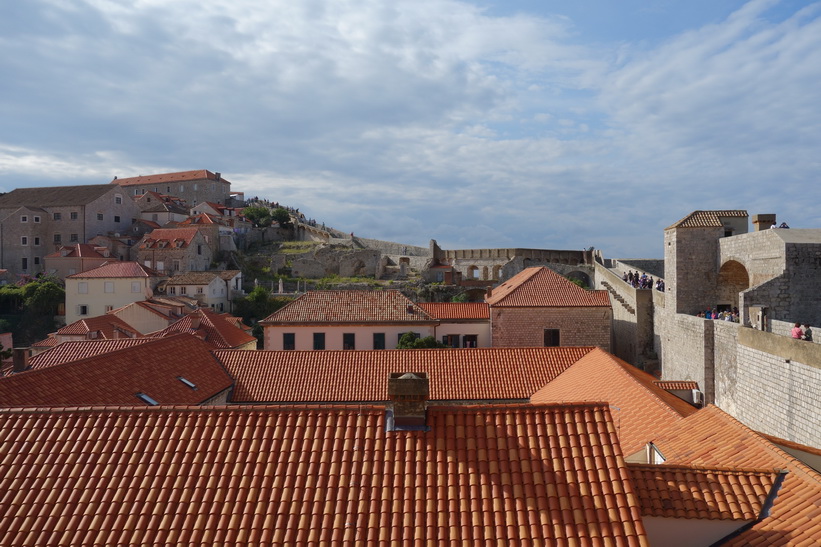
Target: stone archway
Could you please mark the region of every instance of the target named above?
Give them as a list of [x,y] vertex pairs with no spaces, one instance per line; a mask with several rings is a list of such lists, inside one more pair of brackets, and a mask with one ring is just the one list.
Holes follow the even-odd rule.
[[497,281],[499,280],[499,278],[502,267],[501,265],[494,265],[492,269],[492,280]]
[[479,269],[476,265],[472,265],[468,267],[467,272],[467,278],[470,279],[478,279]]
[[729,260],[721,266],[718,274],[717,295],[717,304],[722,306],[739,307],[739,293],[749,288],[750,284],[748,272],[744,265],[735,260]]

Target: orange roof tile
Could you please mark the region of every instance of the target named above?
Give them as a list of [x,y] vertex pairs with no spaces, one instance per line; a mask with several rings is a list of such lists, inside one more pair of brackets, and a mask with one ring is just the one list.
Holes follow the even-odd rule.
[[348,324],[381,323],[401,324],[410,323],[416,324],[423,323],[435,324],[436,320],[429,315],[418,305],[414,303],[397,290],[376,291],[341,290],[337,291],[310,291],[275,312],[263,320],[262,324],[292,324],[296,323],[329,324],[344,323]]
[[237,381],[231,396],[233,402],[362,402],[387,400],[387,379],[390,373],[400,371],[426,372],[431,380],[431,400],[525,400],[590,351],[590,347],[549,347],[545,348],[494,348],[341,351],[215,351],[216,356]]
[[429,431],[386,431],[384,408],[187,407],[0,410],[0,481],[4,513],[0,526],[0,543],[10,545],[114,545],[144,542],[185,545],[458,544],[475,545],[514,544],[647,546],[646,535],[627,468],[622,459],[608,407],[595,405],[431,408],[428,412]]
[[[81,244],[80,243],[70,246],[63,246],[57,251],[46,255],[45,258],[92,258],[105,259],[106,257],[99,253],[96,246],[89,244]],[[62,253],[67,250],[66,254]]]
[[[198,404],[229,388],[232,380],[210,352],[206,344],[191,335],[178,335],[84,359],[0,378],[0,407],[95,405],[107,404],[138,405],[142,403],[136,394],[140,391],[160,403]],[[197,389],[192,389],[180,380],[180,376],[195,384]]]
[[772,508],[771,515],[729,541],[726,545],[821,545],[821,508],[821,475],[780,449],[715,406],[710,405],[683,420],[669,427],[654,438],[653,442],[666,459],[668,464],[674,464],[761,469],[786,469],[788,473]]
[[582,288],[560,275],[545,267],[534,267],[526,269],[497,287],[493,288],[491,296],[486,297],[487,304],[493,307],[610,307],[609,293],[605,290],[597,291],[590,291]]
[[697,411],[695,407],[655,385],[656,378],[596,347],[565,370],[557,377],[533,394],[531,401],[535,403],[553,403],[571,401],[607,401],[615,408],[614,413],[618,426],[620,442],[625,454],[631,454],[642,448],[651,439],[653,434],[664,429]]
[[47,338],[43,339],[44,340],[37,341],[31,344],[31,347],[39,348],[46,347],[53,347],[57,346],[60,342],[58,340],[54,335],[54,333],[50,333]]
[[439,320],[489,320],[489,308],[487,303],[481,303],[465,302],[463,303],[418,303],[419,306],[432,317]]
[[[118,184],[122,186],[128,186],[158,184],[189,181],[196,180],[217,180],[216,174],[206,170],[195,170],[189,171],[169,173],[123,178],[115,178],[110,184]],[[230,182],[220,176],[220,181],[230,184]]]
[[[221,315],[206,308],[202,308],[192,313],[184,316],[163,330],[151,334],[151,338],[161,338],[180,333],[187,333],[196,335],[215,349],[226,349],[237,348],[257,341],[256,338],[237,326],[234,321],[230,321]],[[194,329],[194,324],[199,319],[199,325]]]
[[67,276],[67,279],[96,278],[132,278],[155,277],[164,277],[162,274],[151,268],[135,262],[127,261],[118,261],[114,260],[96,268],[79,273]]
[[34,370],[99,355],[120,349],[144,343],[152,339],[146,338],[119,338],[108,340],[88,340],[66,341],[50,349],[30,358],[29,363],[30,368]]
[[632,463],[628,465],[636,493],[640,502],[643,516],[720,520],[740,520],[751,521],[758,518],[779,474],[772,469],[764,470],[714,469],[669,465],[641,465]]
[[165,243],[171,245],[175,245],[178,241],[182,247],[186,247],[191,244],[193,240],[199,232],[200,229],[193,227],[187,228],[158,228],[143,236],[142,240],[137,244],[139,249],[154,248],[159,247],[160,243]]
[[747,210],[721,210],[709,211],[697,210],[665,229],[681,228],[723,227],[721,218],[737,218],[748,217]]
[[[56,333],[58,335],[80,335],[84,336],[91,332],[95,332],[105,339],[111,339],[119,336],[120,333],[130,334],[134,336],[138,336],[142,334],[116,315],[110,314],[104,314],[104,315],[78,320],[59,329]],[[118,330],[119,334],[115,334]]]
[[699,389],[697,382],[693,381],[658,381],[658,380],[653,383],[662,389],[667,390],[695,390]]

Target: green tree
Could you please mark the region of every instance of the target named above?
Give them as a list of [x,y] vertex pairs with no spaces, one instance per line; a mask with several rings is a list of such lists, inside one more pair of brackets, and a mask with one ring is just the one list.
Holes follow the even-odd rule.
[[278,223],[281,228],[291,228],[292,226],[291,217],[289,212],[281,207],[274,210],[271,215],[272,220]]
[[271,225],[273,219],[272,218],[270,209],[265,207],[257,206],[243,208],[242,214],[257,227],[267,227]]
[[[39,313],[46,314],[55,314],[60,303],[65,302],[65,290],[59,285],[50,280],[45,282],[31,283],[25,286],[23,293],[25,297],[24,303],[27,308]],[[28,289],[33,286],[33,290]]]
[[468,302],[468,297],[467,293],[464,292],[459,294],[452,297],[451,302],[456,303],[463,303]]
[[397,349],[415,349],[438,348],[447,348],[444,344],[438,341],[435,337],[431,336],[420,338],[417,333],[411,332],[407,332],[401,337],[397,346]]

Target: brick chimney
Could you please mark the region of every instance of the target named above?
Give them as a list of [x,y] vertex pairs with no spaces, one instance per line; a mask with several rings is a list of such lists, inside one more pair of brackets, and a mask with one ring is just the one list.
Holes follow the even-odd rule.
[[13,359],[12,372],[15,373],[23,372],[29,368],[29,363],[28,361],[30,352],[29,348],[25,347],[21,347],[17,348],[13,348]]
[[200,315],[196,314],[192,314],[191,319],[191,329],[195,330],[199,329],[201,323],[201,319]]
[[754,226],[754,231],[760,231],[771,228],[776,222],[776,214],[757,214],[753,215],[752,222]]
[[389,424],[389,429],[424,429],[426,424],[426,410],[429,397],[429,380],[426,373],[417,372],[413,373],[391,373],[388,382],[388,395],[393,416],[393,427]]
[[492,287],[488,287],[486,291],[485,299],[486,297],[486,299],[491,297],[492,295],[493,289]]

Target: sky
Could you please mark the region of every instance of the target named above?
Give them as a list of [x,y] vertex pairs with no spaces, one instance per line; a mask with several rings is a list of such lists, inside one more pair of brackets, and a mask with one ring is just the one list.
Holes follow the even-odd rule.
[[663,229],[697,209],[746,209],[750,214],[775,213],[794,228],[821,228],[821,2],[702,0],[455,1],[449,0],[299,0],[30,0],[4,3],[0,35],[0,192],[22,187],[108,183],[114,178],[199,169],[222,173],[235,190],[299,208],[308,217],[359,236],[425,246],[434,238],[443,249],[490,248],[599,249],[610,258],[662,258]]

